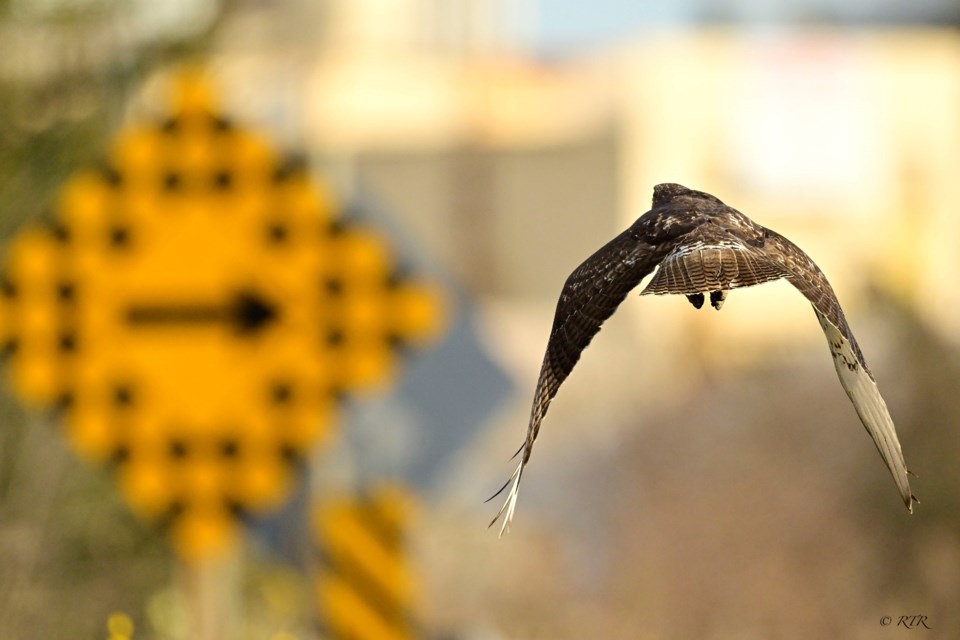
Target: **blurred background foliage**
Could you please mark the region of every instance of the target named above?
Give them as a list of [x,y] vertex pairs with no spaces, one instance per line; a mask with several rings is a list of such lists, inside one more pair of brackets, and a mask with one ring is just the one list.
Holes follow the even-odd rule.
[[[106,619],[112,611],[130,611],[137,627],[147,628],[148,603],[170,582],[172,555],[160,534],[133,516],[120,499],[110,474],[89,467],[71,455],[54,416],[24,412],[6,392],[2,400],[3,427],[0,431],[0,624],[4,634],[38,638],[106,636]],[[0,234],[8,239],[28,221],[47,221],[59,187],[74,170],[99,163],[132,95],[147,75],[169,63],[202,53],[222,13],[214,13],[204,28],[138,33],[130,29],[138,8],[125,1],[55,2],[12,1],[0,3],[0,155]]]
[[[431,636],[457,638],[871,638],[907,631],[880,627],[882,616],[928,615],[931,637],[960,637],[960,485],[957,480],[960,361],[960,292],[953,283],[958,270],[960,129],[960,6],[949,2],[746,2],[691,0],[653,9],[622,2],[457,0],[267,1],[246,0],[0,0],[0,236],[7,240],[28,221],[48,219],[57,188],[72,171],[102,161],[113,133],[156,103],[157,83],[174,65],[202,62],[217,74],[231,110],[299,147],[349,195],[367,189],[418,243],[418,250],[458,278],[477,306],[487,352],[515,379],[517,393],[468,445],[449,451],[445,471],[424,493],[414,542],[424,626]],[[646,210],[653,184],[666,180],[709,191],[805,247],[832,278],[897,424],[921,504],[908,517],[836,379],[820,333],[804,301],[785,283],[734,293],[721,314],[694,312],[684,300],[629,300],[596,340],[552,408],[525,484],[513,533],[500,542],[484,527],[492,512],[480,503],[510,470],[503,461],[520,441],[556,298],[565,277],[583,258]],[[76,461],[60,436],[55,417],[25,411],[6,391],[0,401],[0,634],[21,638],[105,637],[107,616],[119,610],[133,617],[136,638],[186,638],[176,565],[163,535],[136,519],[120,500],[109,473]],[[252,545],[229,571],[242,599],[234,614],[244,637],[312,637],[309,575]]]

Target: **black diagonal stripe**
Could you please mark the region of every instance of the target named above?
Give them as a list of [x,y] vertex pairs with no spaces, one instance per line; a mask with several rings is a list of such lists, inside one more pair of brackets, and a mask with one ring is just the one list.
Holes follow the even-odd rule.
[[[352,549],[341,550],[341,558],[337,559],[330,556],[329,551],[321,557],[322,563],[330,570],[340,575],[381,618],[395,628],[400,628],[416,637],[422,637],[419,624],[413,611],[406,610],[410,603],[398,602],[384,586],[378,576],[370,574],[363,566],[352,561],[350,557],[342,555],[343,551],[352,552]],[[368,492],[361,502],[351,509],[351,514],[359,526],[368,532],[390,556],[395,558],[401,556],[405,549],[405,533],[403,523],[388,515],[385,499],[376,497],[376,492]]]
[[370,574],[361,566],[344,554],[344,549],[340,549],[336,554],[326,547],[320,551],[319,566],[322,581],[322,572],[327,572],[338,576],[354,590],[389,627],[407,629],[413,626],[412,613],[405,610],[405,604],[397,602],[376,576]]
[[404,538],[402,526],[391,519],[386,513],[381,499],[373,499],[367,500],[354,511],[358,520],[364,528],[371,532],[376,539],[382,542],[382,546],[390,551],[391,555],[398,555],[403,551],[404,543]]
[[4,273],[0,275],[0,295],[9,300],[15,300],[18,296],[19,292],[19,288],[16,282],[10,278],[8,274]]

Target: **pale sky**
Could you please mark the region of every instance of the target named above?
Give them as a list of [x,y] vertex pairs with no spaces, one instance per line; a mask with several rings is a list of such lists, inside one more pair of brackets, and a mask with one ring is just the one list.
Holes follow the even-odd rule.
[[952,0],[800,0],[538,0],[538,48],[546,52],[563,53],[590,48],[616,41],[644,28],[715,21],[749,24],[766,23],[781,24],[815,22],[850,24],[942,23],[952,20],[955,26],[960,18],[960,2]]

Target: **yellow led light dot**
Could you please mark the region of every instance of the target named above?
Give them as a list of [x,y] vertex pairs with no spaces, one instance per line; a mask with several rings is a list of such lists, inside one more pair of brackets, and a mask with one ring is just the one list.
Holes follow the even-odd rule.
[[345,278],[359,283],[380,282],[384,281],[389,272],[389,254],[385,245],[380,239],[367,233],[358,231],[348,231],[338,242],[339,263]]
[[291,471],[288,465],[277,455],[262,455],[252,464],[246,465],[233,488],[235,494],[243,504],[247,504],[254,509],[264,509],[278,506],[289,488]]
[[169,463],[156,455],[140,456],[135,452],[129,455],[131,459],[124,461],[118,473],[120,485],[128,502],[143,514],[156,517],[165,514],[180,492],[176,489],[182,482],[173,482],[174,472]]
[[[113,155],[117,167],[123,167],[123,176],[127,187],[136,189],[155,188],[160,185],[152,184],[151,178],[155,175],[157,167],[166,165],[169,161],[162,135],[152,128],[140,127],[122,134],[115,146]],[[73,202],[64,202],[65,210],[79,211]],[[95,188],[102,190],[105,186],[97,180]],[[74,221],[82,223],[85,218],[79,217]],[[101,211],[103,208],[95,208],[93,212]]]
[[49,233],[43,230],[34,228],[23,232],[15,238],[9,250],[8,263],[8,271],[21,283],[28,286],[28,291],[35,286],[41,286],[52,281],[57,276],[59,252],[54,237]]
[[70,416],[66,421],[67,436],[72,447],[83,456],[95,461],[105,461],[116,451],[116,433],[109,421],[103,419],[99,412],[94,412],[77,409],[70,409]]
[[442,301],[436,290],[426,286],[414,284],[406,284],[397,290],[393,296],[393,311],[391,317],[395,331],[400,335],[412,341],[420,341],[427,340],[441,333],[444,325],[445,315]]
[[216,99],[213,86],[207,74],[201,70],[194,70],[189,72],[182,72],[174,84],[174,112],[182,116],[201,116],[215,111]]
[[[18,322],[20,331],[27,336],[34,339],[39,348],[46,348],[45,342],[49,342],[48,338],[54,334],[59,323],[58,309],[52,304],[52,300],[47,300],[33,294],[30,299],[24,300],[19,309]],[[41,293],[35,289],[35,293]]]
[[112,197],[110,186],[104,181],[103,176],[93,171],[88,170],[80,173],[69,179],[61,192],[58,202],[58,213],[63,222],[70,227],[87,228],[97,221]]
[[343,380],[348,387],[354,387],[361,390],[375,386],[384,381],[393,370],[394,356],[385,349],[384,345],[373,343],[357,344],[349,350],[349,359],[347,365],[344,369],[344,375]]
[[376,335],[383,332],[384,326],[385,310],[384,305],[387,301],[382,293],[369,295],[352,295],[343,300],[343,314],[342,321],[344,325],[350,327],[350,332],[362,335]]
[[229,469],[219,460],[211,456],[194,454],[184,454],[186,459],[182,462],[180,471],[185,486],[189,487],[191,500],[197,500],[205,502],[213,502],[225,495],[229,482],[227,477]]
[[13,371],[12,383],[18,395],[27,403],[37,406],[49,405],[54,401],[60,388],[59,370],[54,350],[47,345],[29,345],[33,348],[27,351],[28,344],[24,341],[18,348],[28,354],[18,358]]
[[[329,434],[331,425],[334,419],[332,407],[327,409],[320,415],[307,414],[283,422],[283,427],[277,430],[282,432],[284,440],[300,452],[308,452],[311,445],[321,445]],[[333,400],[327,400],[328,404],[333,404]]]
[[274,179],[279,158],[268,143],[258,135],[247,131],[237,131],[225,137],[224,143],[223,158],[227,160],[239,171],[261,180]]
[[235,544],[237,532],[235,517],[224,508],[210,505],[196,505],[178,516],[173,525],[172,536],[175,544],[182,557],[188,561],[196,561],[224,554]]

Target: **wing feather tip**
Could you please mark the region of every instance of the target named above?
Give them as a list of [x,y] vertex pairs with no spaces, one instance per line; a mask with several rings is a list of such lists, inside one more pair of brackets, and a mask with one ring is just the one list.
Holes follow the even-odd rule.
[[[911,515],[913,512],[913,503],[921,504],[920,500],[912,493],[911,489],[907,485],[904,497],[904,501],[908,511]],[[919,477],[915,473],[908,469],[905,469],[907,476]]]
[[497,538],[502,538],[504,534],[509,532],[514,515],[519,491],[519,486],[525,462],[521,461],[512,475],[510,480],[508,480],[508,484],[512,481],[512,485],[505,501],[495,516],[488,525],[490,529],[503,515],[503,522]]

